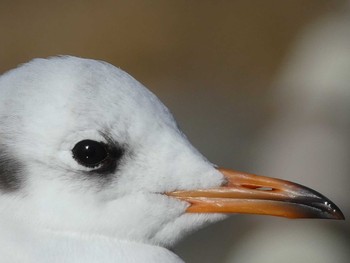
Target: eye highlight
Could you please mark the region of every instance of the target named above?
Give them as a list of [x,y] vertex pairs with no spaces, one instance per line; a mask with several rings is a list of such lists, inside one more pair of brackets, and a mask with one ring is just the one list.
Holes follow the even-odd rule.
[[74,159],[80,164],[86,167],[91,168],[95,168],[99,166],[108,158],[109,154],[107,148],[107,146],[103,143],[87,139],[81,141],[76,144],[72,150],[73,156]]

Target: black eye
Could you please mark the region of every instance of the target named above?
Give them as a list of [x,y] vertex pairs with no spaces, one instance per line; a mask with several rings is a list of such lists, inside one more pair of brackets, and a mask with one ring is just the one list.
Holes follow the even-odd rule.
[[82,165],[90,168],[94,168],[98,166],[106,160],[108,156],[108,152],[104,143],[87,139],[81,141],[76,144],[72,150],[73,156],[73,157],[78,163]]

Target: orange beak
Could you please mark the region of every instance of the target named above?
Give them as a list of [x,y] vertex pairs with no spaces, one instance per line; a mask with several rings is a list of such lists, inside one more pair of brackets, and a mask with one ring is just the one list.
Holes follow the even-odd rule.
[[186,212],[191,213],[232,213],[255,214],[277,216],[291,218],[311,218],[334,219],[344,220],[344,216],[339,208],[327,198],[321,194],[311,189],[301,185],[287,181],[278,179],[239,172],[226,169],[217,169],[226,177],[226,182],[223,186],[216,188],[191,190],[187,191],[176,191],[168,193],[166,195],[191,203]]

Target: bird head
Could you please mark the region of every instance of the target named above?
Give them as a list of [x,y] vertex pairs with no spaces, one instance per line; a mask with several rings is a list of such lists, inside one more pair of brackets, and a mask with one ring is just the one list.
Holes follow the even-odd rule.
[[165,106],[146,88],[125,72],[105,62],[66,56],[43,59],[36,59],[4,74],[0,79],[0,211],[3,220],[28,225],[36,229],[61,233],[72,233],[84,236],[96,235],[166,246],[171,245],[188,231],[222,218],[227,213],[245,213],[268,214],[287,217],[343,218],[339,209],[324,196],[308,188],[282,180],[256,176],[225,169],[219,169],[200,154],[188,141]]

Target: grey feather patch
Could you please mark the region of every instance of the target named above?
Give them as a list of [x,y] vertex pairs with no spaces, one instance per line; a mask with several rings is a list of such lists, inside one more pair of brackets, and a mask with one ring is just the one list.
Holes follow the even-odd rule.
[[0,146],[0,190],[3,191],[8,192],[18,190],[21,186],[21,173],[22,167],[21,163],[8,153]]

